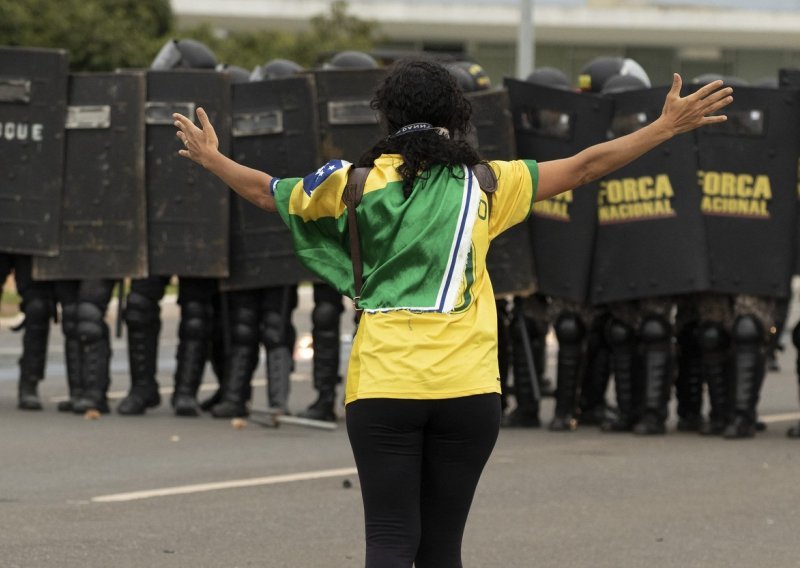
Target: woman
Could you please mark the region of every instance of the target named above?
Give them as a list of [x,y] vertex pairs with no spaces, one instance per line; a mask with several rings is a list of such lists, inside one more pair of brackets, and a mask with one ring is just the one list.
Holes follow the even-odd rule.
[[[379,88],[372,103],[390,134],[362,157],[361,165],[372,166],[357,213],[365,281],[358,304],[364,311],[351,354],[346,389],[346,423],[361,483],[366,525],[366,567],[461,567],[461,541],[474,490],[497,437],[501,417],[497,360],[495,302],[484,262],[491,239],[528,216],[534,202],[583,185],[624,165],[678,133],[725,120],[725,116],[708,116],[730,103],[732,90],[717,81],[684,98],[680,97],[681,80],[677,74],[659,120],[630,135],[592,147],[570,158],[538,164],[534,161],[489,162],[498,184],[491,198],[481,191],[470,169],[481,161],[476,151],[461,140],[469,124],[470,106],[448,71],[430,60],[399,61]],[[180,153],[210,170],[241,195],[266,210],[278,211],[291,229],[298,254],[311,269],[343,293],[353,297],[353,278],[342,197],[349,164],[334,160],[303,179],[276,179],[265,173],[243,167],[218,153],[215,132],[201,108],[197,111],[202,130],[185,117],[175,114],[177,135],[186,145]]]

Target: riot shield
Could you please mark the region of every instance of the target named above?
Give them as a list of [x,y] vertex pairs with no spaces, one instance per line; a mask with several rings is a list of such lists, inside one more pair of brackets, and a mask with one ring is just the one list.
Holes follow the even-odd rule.
[[320,129],[322,144],[322,160],[343,159],[353,163],[383,135],[376,112],[369,107],[379,82],[387,75],[386,69],[341,69],[339,70],[319,70],[314,72]]
[[227,153],[229,147],[230,121],[229,107],[230,87],[226,74],[208,70],[151,71],[147,71],[147,101],[145,107],[146,140],[145,171],[147,207],[149,274],[157,276],[223,277],[228,275],[229,190],[224,183],[195,163],[177,154],[181,146],[176,136],[172,115],[175,111],[195,119],[195,108],[203,106],[218,135],[220,152]]
[[[783,88],[796,89],[800,89],[800,68],[792,69],[779,69],[779,86]],[[798,238],[795,247],[796,253],[794,263],[794,275],[800,274],[800,231],[796,231]],[[798,219],[796,225],[800,226],[800,207],[798,207]],[[800,200],[800,180],[799,178],[797,196]],[[800,179],[800,157],[798,157],[798,174]]]
[[701,209],[705,217],[710,262],[711,292],[755,295],[776,298],[788,298],[795,257],[797,213],[798,120],[800,116],[800,92],[792,89],[737,87],[732,104],[725,109],[727,122],[700,129],[695,133],[699,150],[699,165],[698,178],[702,195]]
[[69,104],[66,123],[64,176],[59,255],[55,257],[34,257],[34,277],[38,279],[80,279],[142,277],[147,276],[147,240],[144,183],[144,120],[145,78],[143,73],[85,74],[71,74],[69,82]]
[[[696,189],[697,156],[691,136],[678,136],[603,179],[598,192],[597,228],[592,276],[591,299],[594,304],[674,295],[708,289],[709,279],[704,223],[700,210],[700,196]],[[609,135],[614,138],[633,132],[655,120],[660,115],[668,88],[654,88],[607,95],[614,104],[614,112]]]
[[[527,295],[536,291],[536,284],[529,230],[527,223],[522,223],[503,233],[493,240],[487,256],[487,270],[490,275],[495,295]],[[472,131],[468,134],[484,159],[491,160],[511,160],[516,158],[516,149],[508,95],[506,89],[494,89],[470,93],[466,95],[472,106]]]
[[[569,157],[584,148],[604,140],[610,122],[612,103],[595,96],[571,92],[507,78],[505,82],[510,97],[518,154],[523,158],[544,161]],[[568,192],[536,204],[529,222],[539,293],[585,304],[588,296],[597,212],[597,194],[594,187],[585,187],[573,192]]]
[[0,183],[0,251],[25,254],[52,255],[58,253],[58,237],[62,181],[64,126],[67,96],[67,53],[62,50],[0,47],[0,169],[2,176]]
[[[237,162],[269,173],[277,177],[301,177],[319,167],[320,160],[318,148],[319,131],[315,109],[313,75],[302,75],[294,77],[232,85],[232,156]],[[292,284],[313,279],[312,275],[299,261],[294,253],[291,234],[279,216],[266,212],[233,193],[231,199],[230,276],[221,283],[223,290],[240,290]]]

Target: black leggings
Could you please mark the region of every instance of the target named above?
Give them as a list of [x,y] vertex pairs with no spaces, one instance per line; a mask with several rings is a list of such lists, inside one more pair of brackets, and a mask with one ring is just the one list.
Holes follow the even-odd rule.
[[501,416],[500,396],[495,393],[443,400],[365,399],[349,403],[346,408],[347,429],[359,474],[365,514],[367,568],[409,568],[413,564],[418,568],[461,568],[461,542],[472,499],[483,468],[490,455],[498,436]]

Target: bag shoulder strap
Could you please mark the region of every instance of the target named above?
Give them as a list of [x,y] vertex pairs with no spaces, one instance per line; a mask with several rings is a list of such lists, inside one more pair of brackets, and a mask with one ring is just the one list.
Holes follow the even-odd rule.
[[488,212],[490,218],[491,216],[493,194],[497,188],[497,178],[493,169],[489,166],[488,162],[480,162],[472,167],[472,170],[478,181],[481,189],[483,191],[487,194],[488,206]]
[[347,208],[347,220],[350,243],[350,254],[353,268],[354,286],[354,295],[353,302],[356,312],[357,322],[360,318],[362,310],[358,308],[363,282],[363,267],[361,257],[361,249],[356,214],[356,209],[362,200],[365,183],[372,168],[366,167],[357,167],[349,170],[342,199]]

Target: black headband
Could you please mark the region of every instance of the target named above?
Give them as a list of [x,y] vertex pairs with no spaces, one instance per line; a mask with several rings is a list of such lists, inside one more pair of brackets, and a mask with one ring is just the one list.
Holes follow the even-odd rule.
[[425,131],[434,130],[439,134],[449,139],[449,132],[446,128],[433,126],[429,123],[414,123],[403,126],[393,134],[390,135],[391,139],[410,133]]

